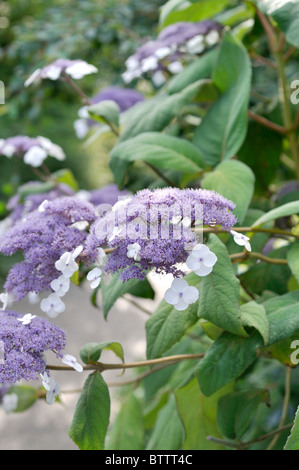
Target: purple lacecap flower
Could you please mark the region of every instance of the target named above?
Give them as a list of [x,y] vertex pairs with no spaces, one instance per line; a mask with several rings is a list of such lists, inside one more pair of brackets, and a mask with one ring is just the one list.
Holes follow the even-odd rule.
[[129,191],[125,189],[123,190],[119,190],[116,184],[111,183],[101,188],[89,191],[88,201],[94,205],[94,206],[98,206],[102,204],[108,204],[113,205],[121,198],[129,195]]
[[63,253],[72,251],[77,247],[81,245],[85,248],[77,259],[80,263],[83,259],[87,265],[95,260],[97,255],[96,248],[90,242],[85,246],[87,235],[86,231],[73,226],[76,222],[85,221],[91,224],[97,219],[96,208],[90,203],[75,197],[63,197],[48,202],[42,212],[35,210],[6,231],[0,239],[0,252],[8,256],[20,251],[24,254],[24,261],[16,264],[10,270],[5,283],[5,290],[9,292],[19,301],[30,292],[40,292],[44,290],[50,290],[50,284],[59,274],[55,267],[55,263]]
[[[65,159],[65,154],[62,148],[47,138],[40,136],[32,138],[27,136],[19,135],[0,140],[0,154],[10,158],[14,156],[22,157],[26,163],[39,167],[47,156],[51,156],[61,161]],[[32,153],[33,151],[38,154],[38,161],[36,161],[36,156]]]
[[0,362],[0,383],[5,384],[12,384],[21,380],[35,380],[39,378],[39,374],[45,373],[46,363],[44,355],[47,351],[51,351],[58,357],[62,357],[62,353],[65,347],[66,340],[65,333],[59,328],[45,319],[38,317],[33,318],[29,324],[24,325],[19,320],[23,315],[17,312],[11,311],[3,311],[0,316],[0,339],[4,352],[4,360]]
[[[173,73],[177,73],[171,65],[173,62],[177,62],[183,59],[186,54],[200,54],[210,47],[217,43],[220,39],[223,26],[219,23],[212,20],[207,20],[198,22],[180,22],[170,25],[163,29],[155,40],[150,40],[137,49],[135,53],[127,59],[126,63],[127,69],[122,76],[126,84],[147,72],[162,72],[167,70]],[[181,70],[177,67],[177,71]]]
[[80,59],[73,60],[62,58],[56,60],[50,64],[42,68],[35,70],[29,78],[25,81],[25,87],[30,85],[37,80],[46,79],[56,80],[62,78],[64,74],[74,79],[80,79],[89,74],[97,72],[97,68],[93,65],[86,62]]
[[[153,190],[141,190],[133,197],[116,206],[103,217],[97,220],[91,228],[87,243],[93,243],[98,240],[98,246],[115,248],[108,256],[104,268],[107,273],[119,272],[121,280],[126,281],[132,278],[144,279],[145,275],[152,269],[159,273],[170,273],[177,277],[183,272],[177,267],[178,263],[184,263],[188,256],[188,249],[196,244],[196,235],[192,229],[195,225],[219,225],[225,230],[229,231],[236,224],[237,220],[233,213],[236,204],[213,191],[200,189],[192,189],[164,188]],[[140,250],[138,260],[128,257],[128,246],[138,243]]]

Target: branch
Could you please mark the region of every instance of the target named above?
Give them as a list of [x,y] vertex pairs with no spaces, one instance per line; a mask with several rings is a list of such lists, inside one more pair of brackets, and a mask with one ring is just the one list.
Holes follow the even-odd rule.
[[259,253],[244,251],[246,252],[238,253],[230,255],[231,260],[239,261],[244,260],[251,257],[271,264],[286,265],[289,263],[286,259],[272,258],[266,256]]

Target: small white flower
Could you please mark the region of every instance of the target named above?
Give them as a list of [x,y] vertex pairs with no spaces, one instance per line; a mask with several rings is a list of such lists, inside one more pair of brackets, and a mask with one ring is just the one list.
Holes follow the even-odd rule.
[[63,276],[69,278],[80,268],[75,260],[78,256],[79,256],[83,249],[83,247],[79,246],[72,252],[65,252],[55,264],[55,266],[57,270],[62,272]]
[[70,279],[62,275],[62,276],[59,277],[51,282],[51,284],[50,284],[52,289],[59,297],[63,297],[69,290],[70,286]]
[[195,303],[199,297],[199,293],[197,289],[193,286],[189,286],[186,280],[182,279],[174,279],[171,286],[165,293],[164,297],[166,302],[174,306],[175,310],[182,311],[188,308],[189,305]]
[[204,41],[204,37],[203,35],[199,35],[190,39],[186,44],[186,46],[188,53],[193,54],[197,54],[202,53],[205,48]]
[[1,154],[5,155],[7,158],[11,158],[14,154],[16,150],[16,148],[11,144],[4,144],[4,146],[1,150]]
[[88,229],[89,223],[90,222],[84,221],[79,221],[77,222],[76,222],[72,224],[71,223],[71,227],[76,228],[81,231],[84,231],[87,227]]
[[244,235],[233,230],[230,231],[230,232],[233,236],[235,243],[241,246],[245,246],[246,250],[250,252],[251,251],[251,247],[250,242],[249,243],[250,238]]
[[83,371],[83,369],[82,365],[78,363],[76,358],[73,356],[69,354],[67,354],[63,356],[62,361],[64,364],[68,365],[76,370],[76,371],[81,372]]
[[44,372],[44,374],[40,374],[42,380],[42,384],[44,388],[48,391],[50,390],[50,376],[46,373],[48,372]]
[[25,163],[34,167],[38,167],[42,165],[43,161],[47,158],[47,154],[48,155],[46,150],[36,145],[37,146],[32,146],[24,155],[24,161]]
[[100,285],[101,279],[102,270],[99,268],[97,267],[93,269],[87,274],[87,280],[92,281],[90,285],[91,288],[94,289],[98,287]]
[[38,208],[38,212],[44,212],[47,205],[48,205],[49,201],[47,199],[45,200],[40,204]]
[[47,392],[46,396],[46,400],[49,405],[53,405],[55,402],[57,396],[59,395],[60,391],[60,386],[55,380],[53,377],[50,377],[49,382],[49,389]]
[[152,81],[156,87],[159,87],[163,85],[166,81],[166,79],[162,70],[158,70],[153,74],[152,79]]
[[99,249],[98,247],[97,258],[95,264],[98,266],[102,266],[104,260],[106,256],[105,250],[104,249],[100,247]]
[[37,139],[41,145],[47,152],[49,155],[55,158],[60,161],[64,160],[66,156],[63,150],[59,145],[55,144],[49,140],[49,139],[42,136],[38,136]]
[[139,62],[137,58],[133,56],[130,56],[125,62],[125,64],[128,70],[136,70],[138,68],[139,64]]
[[18,395],[14,393],[9,393],[5,395],[4,396],[2,400],[2,407],[6,413],[10,413],[16,410],[17,409],[18,401]]
[[133,79],[138,78],[142,75],[142,71],[141,69],[137,69],[135,70],[128,70],[124,72],[121,76],[122,76],[124,82],[126,83],[130,83]]
[[210,46],[214,45],[215,44],[219,41],[220,36],[218,31],[212,31],[206,35],[205,38],[206,43]]
[[65,69],[65,73],[70,76],[74,79],[80,79],[87,75],[91,74],[92,73],[96,73],[98,70],[94,65],[86,63],[85,61],[80,61],[73,64],[72,64]]
[[0,296],[0,303],[1,301],[3,305],[1,309],[2,310],[6,310],[7,306],[9,302],[9,294],[7,293],[1,293]]
[[213,267],[217,260],[217,256],[212,252],[210,250],[206,245],[201,244],[197,244],[193,249],[191,253],[188,257],[186,261],[186,266],[200,276],[205,276],[211,273]]
[[47,314],[50,318],[56,318],[58,314],[63,312],[65,309],[65,305],[62,301],[60,297],[55,293],[51,294],[46,298],[42,300],[40,306],[41,310]]
[[142,72],[147,72],[153,70],[155,70],[158,66],[158,61],[156,57],[154,56],[149,56],[142,60],[141,64],[141,68]]
[[38,78],[41,71],[41,69],[39,68],[33,72],[24,83],[25,87],[27,87],[29,86]]
[[163,59],[168,56],[172,53],[172,49],[169,47],[165,46],[156,50],[154,54],[159,59]]
[[61,73],[61,67],[60,67],[53,65],[49,67],[46,72],[46,77],[52,80],[56,80],[60,77]]
[[24,325],[30,324],[32,320],[32,319],[36,318],[36,315],[33,315],[30,313],[26,314],[21,318],[16,319],[21,322]]
[[128,258],[132,258],[136,261],[139,261],[140,259],[139,253],[141,249],[141,246],[137,243],[132,243],[134,244],[129,244],[127,247],[127,256]]
[[167,68],[171,73],[176,74],[182,71],[184,67],[180,61],[175,61],[171,63],[170,63]]
[[79,119],[75,120],[73,125],[74,127],[75,132],[78,139],[84,139],[88,133],[89,131],[89,127],[87,121],[84,119]]

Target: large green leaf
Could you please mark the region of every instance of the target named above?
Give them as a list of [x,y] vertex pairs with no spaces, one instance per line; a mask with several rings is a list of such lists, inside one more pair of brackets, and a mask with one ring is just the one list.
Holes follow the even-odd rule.
[[290,451],[291,450],[299,450],[299,408],[298,406],[296,413],[293,425],[289,436],[284,447],[284,450]]
[[254,174],[250,168],[242,162],[235,160],[231,160],[223,162],[216,166],[212,172],[206,174],[202,181],[202,188],[207,189],[214,190],[221,194],[228,199],[232,200],[236,205],[234,212],[240,224],[243,222],[245,216],[252,197],[253,195],[255,178]]
[[132,392],[126,399],[122,405],[118,413],[108,436],[106,450],[143,450],[143,420],[142,409],[139,401]]
[[117,273],[110,277],[107,282],[103,282],[101,285],[102,299],[102,306],[105,319],[109,312],[115,303],[118,298],[127,293],[139,297],[153,299],[155,295],[154,291],[148,280],[141,281],[137,279],[132,279],[126,282],[121,281]]
[[184,433],[182,424],[177,409],[174,395],[170,395],[167,404],[159,411],[157,420],[154,427],[145,450],[176,450],[181,448]]
[[206,81],[204,80],[200,80],[194,83],[193,83],[181,91],[170,96],[162,93],[139,104],[130,109],[128,113],[123,118],[122,123],[124,124],[124,128],[120,136],[119,142],[122,142],[128,139],[136,136],[144,132],[161,131],[168,125],[175,116],[177,116],[185,105],[190,103],[195,97],[201,87],[205,85]]
[[104,450],[105,446],[105,440],[110,418],[110,397],[108,388],[100,373],[96,372],[89,375],[85,383],[75,410],[74,416],[69,431],[69,436],[81,450]]
[[124,362],[124,354],[123,349],[120,343],[116,342],[105,342],[101,343],[87,343],[80,351],[80,356],[82,360],[85,364],[97,362],[100,358],[101,354],[104,350],[109,350],[114,352],[116,356]]
[[197,173],[202,169],[203,161],[201,154],[195,146],[190,142],[184,139],[156,132],[146,132],[119,144],[115,146],[111,153],[110,166],[118,185],[122,184],[126,169],[129,164],[135,161],[143,161],[152,165],[160,169],[164,169],[173,170],[184,173]]
[[262,336],[264,341],[264,345],[267,345],[269,340],[269,323],[264,306],[254,301],[251,301],[247,303],[240,306],[240,310],[242,321],[244,327],[251,327],[256,329]]
[[212,105],[194,134],[194,142],[198,147],[208,165],[214,166],[221,161],[229,159],[236,155],[246,136],[248,120],[247,115],[251,84],[251,64],[246,50],[240,41],[235,38],[228,30],[224,35],[218,57],[218,61],[213,73],[213,82],[221,92],[221,96]]
[[225,330],[238,335],[247,336],[242,324],[239,308],[239,291],[240,287],[239,280],[236,278],[226,247],[215,234],[211,234],[208,245],[211,251],[216,254],[218,259],[211,273],[207,276],[202,278],[199,288],[200,295],[199,300],[198,315]]
[[273,209],[265,214],[259,218],[254,222],[253,226],[256,227],[263,225],[267,222],[284,217],[292,215],[297,214],[299,213],[299,201],[293,201]]
[[267,14],[271,16],[277,24],[280,30],[285,33],[287,41],[291,44],[298,48],[299,46],[299,39],[298,35],[299,23],[299,5],[298,1],[290,0],[272,1],[274,0],[260,0],[256,2],[257,6]]
[[218,405],[217,416],[217,423],[220,430],[224,436],[230,439],[240,439],[248,428],[260,404],[269,401],[269,390],[252,389],[250,390],[241,391],[230,393],[220,398]]
[[[206,19],[211,19],[213,16],[222,11],[233,1],[231,0],[206,0],[196,1],[192,0],[189,2],[184,2],[186,3],[179,2],[172,4],[172,8],[169,8],[169,14],[164,8],[163,15],[163,27],[175,23],[183,21],[192,21],[192,22],[205,20]],[[181,8],[186,5],[187,3],[187,8]]]
[[[186,333],[188,329],[198,321],[197,310],[197,303],[192,304],[189,308],[184,311],[178,311],[171,305],[167,303],[163,300],[154,314],[147,320],[146,325],[147,347],[147,357],[150,359],[160,357],[183,337]],[[189,285],[198,286],[200,280],[195,274],[191,274],[185,277]]]
[[200,391],[197,380],[194,379],[183,387],[177,390],[175,394],[179,414],[184,426],[185,432],[185,438],[183,448],[185,450],[224,450],[223,446],[207,440],[207,437],[211,435],[215,437],[222,437],[218,430],[216,422],[217,408],[218,401],[221,396],[231,391],[231,385],[225,387],[210,397],[205,397]]

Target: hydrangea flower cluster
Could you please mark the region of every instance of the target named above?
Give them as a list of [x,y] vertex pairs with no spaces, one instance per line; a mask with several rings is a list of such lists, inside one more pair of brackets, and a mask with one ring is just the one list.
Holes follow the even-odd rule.
[[52,281],[58,278],[59,274],[55,264],[64,253],[74,251],[78,246],[82,247],[77,260],[84,260],[87,265],[95,260],[97,256],[97,246],[92,244],[90,239],[87,244],[87,233],[79,224],[84,222],[89,225],[96,221],[97,215],[95,207],[91,204],[78,198],[65,196],[51,201],[46,201],[42,205],[42,210],[38,209],[30,213],[7,231],[0,239],[0,252],[7,256],[19,251],[23,252],[24,261],[16,264],[11,268],[5,283],[6,292],[11,294],[18,301],[31,292],[37,293],[46,290],[50,290]]
[[26,87],[30,86],[33,82],[38,81],[42,79],[46,79],[55,80],[59,79],[65,74],[73,79],[80,79],[87,75],[98,72],[98,70],[95,66],[84,61],[80,59],[73,60],[62,58],[56,60],[50,64],[42,68],[40,68],[34,71],[25,82]]
[[182,70],[183,66],[182,62],[188,55],[201,54],[207,49],[219,42],[223,26],[215,21],[209,20],[198,22],[179,22],[163,29],[156,39],[149,41],[140,47],[135,53],[126,60],[126,70],[122,75],[124,82],[128,83],[135,79],[149,72],[153,74],[152,78],[154,83],[158,86],[163,84],[166,80],[164,72],[177,73]]
[[[121,113],[129,109],[138,103],[144,101],[144,96],[137,91],[132,89],[114,86],[106,87],[90,99],[91,104],[96,104],[102,101],[110,100],[115,102],[118,106]],[[96,125],[96,122],[91,119],[87,110],[87,106],[83,106],[78,112],[79,118],[74,123],[74,127],[77,137],[81,139],[85,137],[89,131],[92,126]]]
[[27,322],[23,321],[24,317],[20,317],[19,312],[9,311],[3,311],[0,316],[0,340],[2,343],[4,351],[4,359],[0,364],[0,383],[12,384],[22,380],[35,380],[39,378],[39,375],[44,373],[46,368],[46,363],[44,355],[46,351],[52,351],[58,357],[62,357],[62,351],[64,350],[66,341],[65,334],[62,330],[45,319],[38,317],[33,317]]
[[33,138],[26,136],[20,135],[4,139],[0,139],[0,155],[3,155],[9,158],[16,156],[22,157],[25,163],[34,167],[38,167],[42,165],[45,159],[49,156],[53,157],[60,161],[65,160],[65,154],[62,148],[52,142],[47,138],[40,136]]
[[[91,228],[88,240],[96,239],[99,246],[112,249],[106,259],[104,270],[107,273],[119,272],[122,281],[126,281],[132,278],[137,278],[143,280],[148,272],[153,269],[159,273],[172,273],[176,278],[184,274],[177,265],[186,262],[191,250],[196,246],[196,236],[193,229],[196,224],[203,225],[219,225],[225,230],[230,231],[237,221],[233,213],[235,204],[213,191],[198,189],[190,189],[180,190],[176,188],[165,188],[153,190],[141,190],[133,197],[129,197],[120,201],[103,217],[98,219]],[[212,259],[204,256],[205,266],[211,266]],[[196,270],[204,269],[197,265]],[[200,263],[199,257],[196,262]]]

